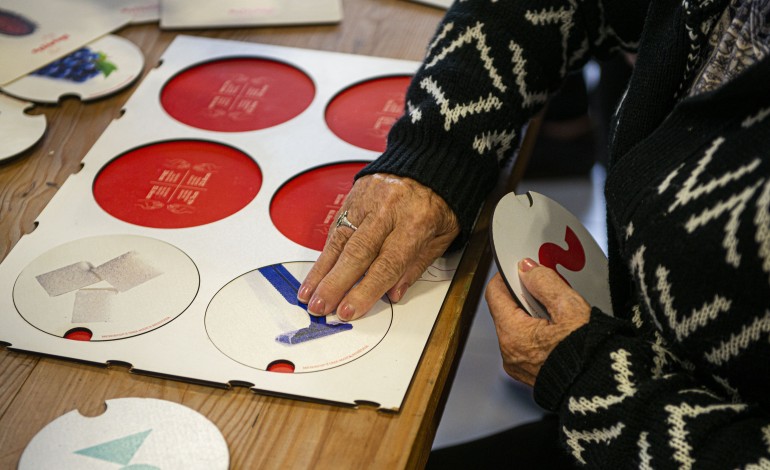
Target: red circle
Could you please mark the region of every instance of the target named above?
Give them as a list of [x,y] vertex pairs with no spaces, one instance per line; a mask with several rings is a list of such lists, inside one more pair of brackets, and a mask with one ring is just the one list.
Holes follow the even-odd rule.
[[200,129],[227,132],[241,132],[268,128],[286,122],[299,114],[309,106],[315,94],[315,87],[312,81],[306,74],[294,67],[275,61],[253,58],[232,58],[200,64],[179,73],[164,86],[161,93],[161,105],[171,116],[181,122]]
[[224,218],[237,212],[255,198],[262,184],[262,174],[257,164],[246,154],[229,146],[205,141],[183,140],[156,143],[134,149],[120,156],[105,166],[96,177],[93,188],[94,196],[97,202],[104,210],[120,220],[141,226],[157,228],[184,228],[207,224]]
[[75,328],[70,330],[65,333],[64,338],[66,339],[78,341],[90,341],[93,335],[93,334],[89,329],[83,328]]
[[305,247],[319,251],[323,249],[329,229],[334,220],[335,215],[342,205],[345,197],[352,187],[354,175],[367,164],[363,162],[352,162],[335,164],[317,168],[298,175],[284,184],[275,195],[271,203],[270,212],[272,222],[281,233],[291,240]]
[[333,133],[346,142],[365,149],[382,152],[386,146],[387,135],[395,121],[403,114],[406,90],[411,80],[410,76],[399,76],[375,79],[355,85],[341,92],[331,101],[326,110],[326,122]]
[[295,373],[295,365],[291,361],[285,360],[277,360],[272,362],[267,366],[266,370],[270,372],[285,373]]

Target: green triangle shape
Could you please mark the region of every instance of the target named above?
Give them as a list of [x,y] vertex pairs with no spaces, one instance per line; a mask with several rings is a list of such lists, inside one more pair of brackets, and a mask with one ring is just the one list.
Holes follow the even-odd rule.
[[94,446],[75,451],[75,453],[86,456],[110,462],[124,465],[128,464],[140,447],[147,436],[151,431],[151,429],[146,431],[134,434],[110,441]]

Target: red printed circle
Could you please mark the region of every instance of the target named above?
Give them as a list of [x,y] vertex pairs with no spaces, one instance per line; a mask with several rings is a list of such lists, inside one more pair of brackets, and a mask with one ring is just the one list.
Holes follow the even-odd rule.
[[278,191],[271,202],[270,213],[273,224],[284,236],[305,247],[319,251],[323,249],[330,226],[335,222],[334,218],[351,188],[355,174],[365,166],[365,162],[353,162],[349,163],[341,163],[320,167],[301,174],[286,182]]
[[96,177],[93,188],[94,196],[97,202],[104,210],[120,220],[141,226],[157,228],[185,228],[211,223],[236,213],[254,199],[262,185],[262,174],[257,164],[247,154],[228,146],[212,142],[192,140],[182,140],[157,143],[137,148],[120,156],[105,166]]
[[163,88],[161,94],[161,105],[171,116],[181,122],[200,129],[225,132],[242,132],[268,128],[285,122],[298,115],[309,106],[315,96],[315,87],[312,81],[305,73],[290,65],[270,60],[251,58],[232,58],[205,63],[190,68],[173,77]]
[[331,131],[343,140],[351,144],[365,149],[382,152],[386,146],[387,135],[394,123],[404,112],[406,90],[411,80],[410,76],[399,76],[374,79],[355,85],[342,91],[331,101],[326,110],[326,122]]

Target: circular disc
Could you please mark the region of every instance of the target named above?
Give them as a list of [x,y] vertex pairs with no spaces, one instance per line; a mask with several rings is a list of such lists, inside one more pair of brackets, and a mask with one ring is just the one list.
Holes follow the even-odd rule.
[[31,103],[23,102],[5,96],[0,94],[0,133],[3,137],[0,141],[0,161],[15,156],[36,144],[43,136],[47,127],[45,115],[33,116],[28,115],[23,111],[32,105]]
[[587,300],[590,305],[598,307],[607,314],[612,312],[609,294],[608,266],[606,256],[589,232],[576,217],[552,199],[535,192],[529,192],[518,196],[513,193],[506,194],[498,203],[493,214],[491,229],[491,242],[496,263],[509,289],[525,310],[535,317],[548,318],[546,310],[523,286],[518,275],[518,262],[525,258],[530,258],[542,265],[554,269],[567,283]]
[[312,262],[296,262],[267,266],[245,274],[228,283],[213,297],[206,311],[205,326],[210,339],[218,349],[233,360],[255,369],[298,373],[326,370],[355,360],[375,348],[388,332],[393,318],[391,303],[381,300],[363,317],[347,324],[339,321],[336,316],[314,317],[307,312],[305,304],[299,304],[296,297],[300,283],[312,266]]
[[176,75],[163,88],[161,95],[162,107],[176,120],[196,128],[225,132],[241,132],[268,128],[285,122],[298,115],[310,105],[315,94],[315,87],[311,79],[303,72],[292,66],[271,60],[255,58],[231,58],[199,64]]
[[107,35],[62,58],[57,60],[26,76],[12,82],[3,87],[3,91],[17,97],[39,103],[57,103],[62,96],[72,95],[77,96],[83,101],[89,101],[119,92],[129,86],[141,75],[144,64],[143,52],[129,40],[115,35]]
[[229,452],[227,444],[219,429],[208,419],[193,409],[170,401],[148,398],[121,398],[107,401],[106,413],[95,417],[84,417],[76,410],[67,413],[51,422],[35,435],[23,452],[18,466],[19,470],[36,470],[54,468],[91,469],[116,468],[154,469],[169,468],[200,469],[229,469]]
[[326,110],[326,121],[329,128],[341,139],[353,145],[366,149],[381,152],[385,150],[387,135],[395,121],[404,113],[405,96],[407,88],[412,78],[408,76],[398,76],[371,80],[349,87],[334,97]]
[[150,144],[124,153],[105,166],[96,177],[93,188],[94,196],[98,204],[106,211],[118,219],[141,226],[159,228],[185,228],[211,223],[229,216],[239,211],[255,198],[262,184],[262,174],[257,164],[246,154],[234,148],[213,142],[193,140],[181,140]]
[[305,247],[319,251],[323,249],[330,226],[335,222],[334,217],[352,186],[354,175],[367,164],[362,162],[352,162],[333,164],[316,168],[303,173],[286,182],[277,192],[271,202],[270,213],[273,223],[282,234],[291,240]]
[[183,313],[192,302],[199,288],[199,276],[196,266],[186,254],[174,246],[152,238],[130,235],[110,235],[85,238],[66,243],[52,249],[33,260],[19,275],[13,288],[13,298],[17,311],[31,325],[53,336],[86,339],[80,334],[71,336],[67,333],[91,333],[90,341],[111,340],[135,336],[161,327]]

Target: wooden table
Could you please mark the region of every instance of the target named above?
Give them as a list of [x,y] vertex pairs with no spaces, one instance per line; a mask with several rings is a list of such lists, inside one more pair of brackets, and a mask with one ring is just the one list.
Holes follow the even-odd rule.
[[[277,468],[342,468],[369,469],[422,468],[427,458],[456,364],[485,279],[490,260],[487,233],[490,207],[488,203],[474,232],[400,412],[386,413],[364,407],[350,408],[260,395],[241,387],[225,390],[129,373],[128,368],[113,364],[103,368],[71,361],[16,352],[0,346],[0,468],[15,468],[26,445],[42,427],[75,408],[88,417],[103,413],[105,400],[124,397],[151,397],[177,402],[203,413],[221,430],[229,446],[232,469]],[[182,31],[161,31],[156,23],[129,26],[116,33],[136,43],[145,53],[147,74],[177,33],[419,61],[444,11],[403,0],[344,0],[344,20],[338,25]],[[45,114],[49,125],[43,140],[17,158],[0,164],[0,259],[4,258],[22,236],[34,230],[36,218],[70,174],[77,172],[83,158],[135,89],[137,84],[107,99],[85,104],[69,98],[56,105],[36,107],[31,114]],[[519,165],[509,181],[519,181]]]

